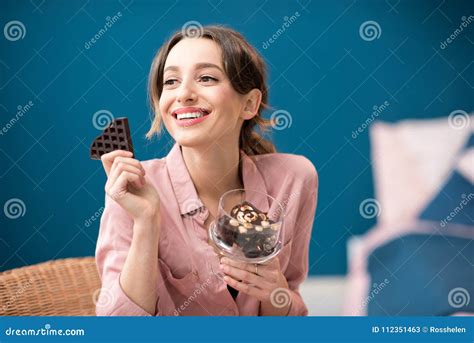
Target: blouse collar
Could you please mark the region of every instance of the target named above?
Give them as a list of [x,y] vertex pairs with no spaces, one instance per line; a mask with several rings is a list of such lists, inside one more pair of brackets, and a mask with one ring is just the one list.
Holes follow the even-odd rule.
[[[193,212],[204,206],[199,198],[183,158],[179,143],[175,143],[173,147],[166,158],[166,163],[171,183],[179,205],[181,215]],[[240,150],[240,162],[242,177],[245,191],[254,190],[263,194],[267,194],[267,190],[264,179],[254,162],[243,150]],[[265,197],[255,197],[249,196],[246,200],[254,205],[263,212],[268,212],[269,206],[268,202]]]

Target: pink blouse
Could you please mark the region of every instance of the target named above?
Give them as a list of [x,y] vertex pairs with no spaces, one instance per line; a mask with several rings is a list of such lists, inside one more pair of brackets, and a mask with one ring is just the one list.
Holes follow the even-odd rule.
[[[209,213],[199,198],[182,156],[180,147],[177,143],[165,158],[142,161],[147,178],[155,187],[161,200],[161,232],[158,250],[159,272],[157,288],[156,316],[259,316],[260,300],[241,292],[233,300],[226,283],[215,276],[210,268],[208,261],[217,258],[214,249],[208,242],[207,228],[203,225]],[[292,292],[292,302],[288,316],[306,316],[308,311],[299,293],[299,286],[306,278],[308,271],[308,253],[317,200],[318,178],[315,167],[307,158],[297,155],[280,153],[248,156],[241,150],[241,169],[244,188],[269,194],[281,202],[286,208],[286,215],[283,227],[283,248],[277,257]],[[113,200],[106,195],[105,206],[100,223],[100,230],[96,250],[96,261],[102,284],[101,294],[96,307],[97,315],[108,316],[113,315],[124,316],[151,315],[131,300],[120,287],[119,277],[132,241],[133,219]]]

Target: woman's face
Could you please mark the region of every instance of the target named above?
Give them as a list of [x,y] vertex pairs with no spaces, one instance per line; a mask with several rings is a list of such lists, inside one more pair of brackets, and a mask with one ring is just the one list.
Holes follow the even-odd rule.
[[[238,143],[240,129],[244,119],[249,119],[250,112],[246,112],[246,97],[235,91],[224,71],[220,48],[213,40],[201,38],[187,38],[182,40],[173,47],[168,56],[164,68],[163,89],[159,103],[159,107],[166,129],[179,145],[186,146],[207,146],[214,142],[223,146],[228,146],[228,143]],[[195,119],[187,119],[188,116]]]

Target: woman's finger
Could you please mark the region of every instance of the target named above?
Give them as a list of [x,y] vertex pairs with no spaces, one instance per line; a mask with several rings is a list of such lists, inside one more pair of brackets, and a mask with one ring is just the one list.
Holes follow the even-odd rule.
[[223,272],[237,280],[243,281],[245,283],[254,285],[261,289],[272,289],[272,283],[268,282],[264,277],[257,275],[251,272],[227,265],[228,264],[221,264],[221,269]]
[[258,267],[256,268],[255,264],[251,264],[233,260],[225,257],[221,258],[221,263],[250,272],[251,273],[255,273],[257,270],[259,275],[271,282],[275,282],[276,280],[273,270],[272,265],[268,264],[258,264]]
[[119,162],[116,167],[112,170],[111,171],[107,181],[110,185],[113,185],[122,172],[126,171],[135,174],[136,174],[141,177],[140,178],[141,183],[144,183],[144,174],[141,170],[136,167],[132,165],[120,162]]
[[246,270],[250,272],[255,272],[256,269],[254,264],[251,264],[234,260],[231,259],[226,257],[222,257],[220,261],[221,263],[229,265],[233,267],[240,268],[238,269]]
[[101,161],[102,163],[107,176],[109,175],[111,167],[115,158],[121,156],[126,157],[130,157],[134,155],[131,152],[123,150],[116,150],[109,153],[107,153],[101,156]]
[[127,192],[128,188],[128,184],[131,184],[137,188],[141,188],[140,181],[140,177],[136,174],[131,173],[124,170],[119,176],[116,181],[108,190],[107,194],[114,199],[119,198]]
[[267,297],[267,292],[264,291],[252,285],[247,284],[239,281],[229,276],[224,276],[224,281],[229,285],[235,289],[242,292],[254,297],[261,301],[265,301]]
[[128,157],[119,156],[114,159],[111,169],[112,171],[116,166],[117,164],[122,163],[128,164],[133,166],[141,170],[145,175],[145,170],[140,162],[138,160]]

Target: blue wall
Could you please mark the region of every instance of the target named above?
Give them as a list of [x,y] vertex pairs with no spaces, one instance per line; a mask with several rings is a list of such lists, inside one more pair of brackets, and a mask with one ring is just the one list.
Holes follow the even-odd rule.
[[[146,100],[146,79],[152,57],[165,38],[188,21],[195,20],[203,24],[224,23],[240,31],[261,51],[269,66],[272,105],[291,114],[292,126],[273,135],[279,151],[306,155],[318,167],[320,179],[319,203],[310,251],[311,274],[341,274],[346,272],[346,240],[350,235],[363,233],[375,224],[375,219],[368,220],[361,217],[358,209],[361,201],[374,196],[367,129],[355,139],[351,135],[371,114],[375,105],[389,104],[378,118],[387,121],[395,121],[405,118],[425,118],[445,116],[455,109],[473,110],[473,23],[443,49],[439,46],[462,22],[461,17],[473,14],[472,1],[385,1],[265,1],[258,4],[254,1],[125,1],[47,1],[41,4],[28,1],[2,1],[0,5],[0,24],[3,29],[10,21],[19,20],[24,26],[24,38],[4,33],[0,38],[0,129],[5,128],[0,136],[0,204],[3,208],[9,199],[18,198],[25,204],[23,216],[12,220],[0,211],[0,271],[56,258],[93,255],[104,194],[105,177],[100,162],[88,159],[88,144],[99,133],[92,124],[92,115],[103,108],[116,116],[130,117],[138,158],[148,159],[167,155],[169,136],[150,143],[143,138],[149,127],[149,111]],[[360,25],[369,20],[376,21],[382,30],[379,39],[365,41],[359,34]],[[84,47],[115,14],[118,18],[96,42]],[[281,34],[276,33],[286,20],[293,22]],[[20,118],[12,125],[6,125],[15,117]],[[21,114],[17,116],[18,106],[22,106]],[[267,41],[276,34],[273,44]]]

